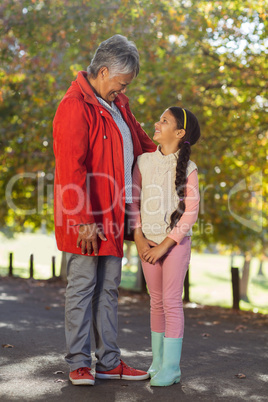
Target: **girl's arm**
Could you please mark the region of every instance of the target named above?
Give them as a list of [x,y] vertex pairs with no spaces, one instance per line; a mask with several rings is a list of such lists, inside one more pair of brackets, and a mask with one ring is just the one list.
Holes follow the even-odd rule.
[[141,174],[137,162],[133,170],[132,185],[132,203],[128,204],[127,205],[129,219],[130,227],[134,232],[134,241],[135,241],[138,253],[142,261],[145,261],[143,255],[146,251],[150,250],[150,246],[154,246],[157,244],[152,241],[145,238],[141,228],[140,204],[140,200],[142,180]]
[[198,217],[200,196],[199,194],[198,179],[197,171],[196,169],[188,176],[187,180],[185,198],[185,211],[177,224],[168,235],[168,237],[174,240],[179,245],[187,233],[195,223]]

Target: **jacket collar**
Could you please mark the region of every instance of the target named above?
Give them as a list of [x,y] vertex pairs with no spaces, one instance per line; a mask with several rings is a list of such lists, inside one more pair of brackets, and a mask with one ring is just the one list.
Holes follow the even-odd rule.
[[[79,87],[84,98],[85,102],[98,106],[102,106],[97,99],[92,88],[87,79],[87,72],[85,71],[79,71],[78,74],[76,81]],[[114,102],[116,105],[125,106],[128,102],[129,101],[128,97],[123,94],[118,94]]]

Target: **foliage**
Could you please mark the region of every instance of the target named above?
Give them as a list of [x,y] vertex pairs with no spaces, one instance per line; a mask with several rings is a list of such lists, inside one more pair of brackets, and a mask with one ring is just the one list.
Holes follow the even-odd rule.
[[[268,171],[266,163],[267,137],[267,82],[264,75],[267,70],[267,23],[265,11],[265,0],[229,0],[225,1],[189,0],[161,0],[154,2],[147,0],[110,0],[74,0],[2,0],[0,8],[2,28],[0,80],[1,152],[0,225],[13,231],[23,230],[27,227],[35,228],[45,221],[49,230],[53,228],[52,189],[54,162],[52,143],[52,122],[58,103],[78,71],[87,67],[99,43],[117,32],[135,41],[140,52],[141,64],[141,73],[129,89],[129,95],[133,112],[149,134],[153,133],[153,124],[166,107],[173,105],[185,106],[196,114],[202,126],[202,139],[193,151],[192,159],[198,164],[202,199],[199,226],[203,229],[196,232],[195,241],[196,247],[211,243],[219,242],[238,249],[248,249],[257,244],[261,237],[263,244],[267,242],[266,234],[261,231],[261,226],[267,226],[267,198],[268,186],[265,181]],[[35,173],[35,176],[17,180],[12,190],[12,198],[17,207],[38,210],[28,215],[8,207],[5,192],[10,180],[14,175],[25,172]],[[232,211],[249,222],[249,227],[235,219],[228,206],[228,194],[238,182],[242,182],[238,192],[229,197]],[[261,213],[264,219],[261,225],[260,219]]]

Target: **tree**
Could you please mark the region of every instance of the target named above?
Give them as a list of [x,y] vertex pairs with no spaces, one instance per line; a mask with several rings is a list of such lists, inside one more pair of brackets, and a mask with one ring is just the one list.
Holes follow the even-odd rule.
[[[152,2],[148,0],[120,1],[115,0],[109,1],[57,0],[53,1],[29,0],[25,1],[3,0],[1,7],[3,26],[0,77],[2,90],[0,99],[1,131],[1,192],[0,223],[4,229],[14,231],[37,227],[45,220],[49,229],[53,230],[52,193],[54,162],[52,147],[52,119],[59,102],[78,70],[86,68],[96,48],[101,41],[116,33],[120,33],[135,41],[140,52],[141,62],[141,73],[129,89],[132,110],[149,134],[153,133],[153,125],[165,108],[174,104],[188,108],[196,114],[201,124],[203,138],[193,149],[192,159],[198,164],[202,199],[200,212],[199,229],[195,232],[194,243],[198,248],[219,242],[235,250],[249,250],[259,243],[261,230],[267,223],[267,198],[268,186],[265,180],[268,170],[266,163],[267,129],[267,82],[264,77],[267,66],[267,23],[264,0],[197,1],[181,0]],[[13,209],[7,204],[5,191],[8,187],[12,202],[22,209],[37,209],[34,213],[26,214]],[[33,174],[14,182],[14,186],[8,186],[14,176],[26,172]],[[235,185],[238,191],[230,193]]]

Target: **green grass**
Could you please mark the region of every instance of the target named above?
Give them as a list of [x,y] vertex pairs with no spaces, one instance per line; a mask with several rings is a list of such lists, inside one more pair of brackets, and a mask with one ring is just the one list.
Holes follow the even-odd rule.
[[[225,255],[215,254],[198,254],[193,252],[192,254],[189,273],[190,277],[190,301],[207,305],[216,305],[229,308],[232,307],[232,295],[230,257]],[[34,277],[37,279],[47,279],[51,277],[51,257],[56,255],[56,275],[59,275],[60,271],[61,253],[57,250],[54,237],[41,234],[26,234],[17,236],[13,241],[0,236],[0,275],[4,276],[8,274],[9,256],[9,252],[14,252],[14,274],[25,278],[29,278],[29,264],[30,254],[34,253]],[[258,259],[253,258],[250,270],[250,277],[248,289],[248,294],[249,302],[240,301],[240,305],[241,309],[268,314],[268,262],[266,261],[263,265],[264,276],[258,276],[259,264]],[[122,272],[122,276],[121,287],[128,289],[133,289],[138,290],[137,273],[137,260],[135,244],[131,244],[131,259],[128,265],[124,264]],[[239,256],[234,258],[233,266],[240,268],[240,277],[243,264],[243,258]]]
[[37,279],[49,279],[52,275],[51,262],[52,264],[52,256],[56,256],[56,275],[60,274],[61,253],[57,249],[54,236],[38,233],[34,234],[28,233],[16,235],[14,239],[8,239],[1,234],[0,235],[0,276],[8,275],[9,259],[9,253],[13,252],[13,270],[15,276],[19,276],[27,279],[29,276],[30,254],[34,254],[34,277]]
[[[230,257],[217,254],[201,254],[192,253],[190,269],[190,298],[195,302],[208,305],[217,305],[225,307],[232,307],[232,293],[231,276]],[[263,270],[265,276],[258,276],[259,264],[258,259],[253,258],[251,263],[248,290],[248,294],[249,302],[240,301],[240,305],[241,309],[268,314],[268,266],[267,261],[264,265]],[[237,256],[234,260],[233,266],[239,268],[240,276],[242,275],[243,257]]]

